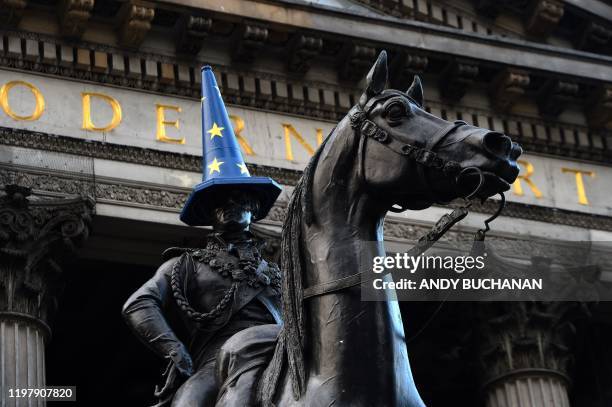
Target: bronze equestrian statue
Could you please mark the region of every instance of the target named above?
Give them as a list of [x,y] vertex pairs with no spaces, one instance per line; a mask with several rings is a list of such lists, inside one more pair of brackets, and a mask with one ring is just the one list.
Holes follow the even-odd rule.
[[208,236],[206,247],[196,249],[171,248],[164,253],[166,261],[149,280],[128,299],[123,310],[124,317],[133,332],[157,355],[168,360],[168,366],[164,374],[165,384],[156,389],[157,407],[215,406],[219,387],[215,373],[217,352],[226,340],[243,329],[264,324],[276,324],[281,322],[280,299],[280,272],[277,266],[262,259],[257,243],[249,231],[250,222],[265,217],[282,189],[277,183],[266,177],[250,177],[242,156],[212,71],[209,66],[202,69],[203,160],[204,180],[194,188],[181,214],[181,220],[192,226],[212,225],[213,233]]
[[388,211],[419,210],[460,197],[484,199],[508,189],[520,171],[516,161],[521,153],[520,146],[501,133],[469,125],[460,121],[452,123],[427,113],[423,108],[423,91],[418,76],[407,91],[387,89],[387,57],[383,50],[368,75],[364,91],[358,102],[340,122],[315,153],[293,193],[283,228],[281,250],[283,325],[263,325],[240,331],[223,345],[217,361],[218,382],[223,383],[216,406],[393,407],[424,407],[412,377],[399,307],[396,301],[361,301],[360,280],[368,259],[383,255],[383,219]]

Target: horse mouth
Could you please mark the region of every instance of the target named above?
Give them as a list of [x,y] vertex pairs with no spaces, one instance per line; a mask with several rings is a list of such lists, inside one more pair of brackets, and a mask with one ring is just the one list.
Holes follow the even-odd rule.
[[472,171],[467,171],[463,170],[457,177],[457,188],[460,196],[468,198],[478,197],[479,198],[487,198],[501,192],[504,192],[510,189],[511,185],[506,179],[494,173],[486,171],[480,171],[476,170]]

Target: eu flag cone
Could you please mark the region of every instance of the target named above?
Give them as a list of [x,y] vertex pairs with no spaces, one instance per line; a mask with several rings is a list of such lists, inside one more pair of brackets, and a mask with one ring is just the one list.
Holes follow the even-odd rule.
[[214,208],[213,203],[229,191],[238,189],[249,193],[259,201],[259,210],[254,214],[254,220],[262,219],[266,216],[281,191],[279,184],[267,177],[251,177],[244,161],[213,72],[210,66],[204,66],[201,71],[202,77],[202,97],[201,101],[202,121],[203,175],[203,181],[196,185],[188,198],[179,218],[185,223],[192,226],[202,226],[211,225],[211,216]]

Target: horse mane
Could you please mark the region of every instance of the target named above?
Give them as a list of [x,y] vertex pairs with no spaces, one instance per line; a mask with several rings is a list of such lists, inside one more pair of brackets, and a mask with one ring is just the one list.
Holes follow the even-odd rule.
[[265,407],[274,407],[273,401],[283,372],[289,371],[292,383],[293,396],[297,400],[303,394],[307,377],[304,360],[303,350],[306,342],[305,333],[305,324],[303,302],[303,266],[301,253],[302,221],[309,225],[314,221],[312,194],[312,184],[315,169],[326,144],[336,129],[335,127],[322,143],[311,158],[295,188],[289,203],[282,230],[281,245],[281,269],[283,273],[282,286],[282,305],[283,323],[272,358],[264,372],[258,386],[257,397],[259,403]]

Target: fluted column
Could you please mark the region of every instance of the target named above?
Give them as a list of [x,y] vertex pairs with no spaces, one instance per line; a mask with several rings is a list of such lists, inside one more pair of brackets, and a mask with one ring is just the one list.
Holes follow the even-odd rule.
[[63,288],[63,282],[61,265],[73,252],[77,245],[88,236],[93,207],[93,201],[83,197],[49,199],[33,196],[30,189],[14,185],[7,185],[0,189],[0,407],[18,407],[45,406],[44,400],[32,398],[9,398],[9,389],[24,388],[41,388],[45,386],[45,345],[51,334],[49,326],[57,307],[57,300]]
[[482,324],[480,328],[480,359],[483,371],[483,387],[487,407],[570,407],[568,392],[570,381],[567,371],[571,358],[571,347],[574,336],[574,331],[570,316],[575,314],[577,303],[512,302],[487,304],[482,311]]
[[487,391],[486,407],[570,407],[567,389],[567,381],[564,377],[555,375],[554,372],[538,372],[531,370],[505,378],[489,385]]

